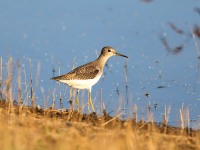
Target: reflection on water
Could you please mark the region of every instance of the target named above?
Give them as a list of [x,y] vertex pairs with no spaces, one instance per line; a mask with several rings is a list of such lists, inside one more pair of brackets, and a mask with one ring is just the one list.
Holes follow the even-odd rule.
[[[44,107],[49,107],[52,103],[52,99],[55,100],[55,107],[69,107],[69,87],[50,81],[50,77],[66,73],[75,67],[96,59],[102,47],[108,45],[113,46],[116,50],[130,56],[127,62],[118,58],[111,58],[104,70],[104,76],[97,85],[93,86],[93,96],[98,112],[105,107],[113,116],[125,109],[125,117],[133,117],[137,105],[138,117],[148,120],[148,116],[149,112],[153,112],[155,121],[162,121],[164,116],[168,116],[169,122],[174,125],[180,125],[180,111],[186,116],[189,110],[191,125],[199,129],[200,101],[200,81],[199,72],[200,51],[199,47],[200,43],[199,33],[200,21],[199,9],[200,7],[198,2],[182,1],[180,5],[178,0],[165,2],[153,1],[116,1],[114,4],[107,1],[102,1],[74,2],[61,0],[59,3],[54,1],[30,2],[25,1],[15,2],[8,0],[0,5],[2,12],[0,15],[0,54],[3,60],[3,71],[2,78],[4,82],[7,76],[6,69],[6,62],[10,53],[13,58],[13,89],[14,95],[17,99],[17,76],[18,64],[20,64],[22,87],[22,95],[26,104],[30,104],[30,72],[32,72],[32,82],[35,95],[36,103]],[[87,93],[84,91],[80,91],[81,104],[85,104],[87,100]]]

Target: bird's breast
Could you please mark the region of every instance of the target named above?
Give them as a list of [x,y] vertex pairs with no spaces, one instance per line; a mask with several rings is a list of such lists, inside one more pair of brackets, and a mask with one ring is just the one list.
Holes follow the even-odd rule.
[[92,79],[88,79],[84,80],[85,79],[81,80],[82,79],[76,80],[58,80],[61,82],[67,84],[72,87],[74,88],[81,89],[88,89],[92,87],[92,86],[98,82],[102,75],[102,73],[99,73],[96,77]]

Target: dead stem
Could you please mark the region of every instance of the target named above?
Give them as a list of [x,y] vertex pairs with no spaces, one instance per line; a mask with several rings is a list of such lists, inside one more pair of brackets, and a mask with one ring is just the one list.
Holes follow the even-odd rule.
[[54,78],[55,76],[55,71],[56,73],[54,62],[54,57],[52,55],[52,73]]
[[[59,95],[60,107],[62,110],[63,106],[63,101],[61,89],[61,85],[59,81],[58,83]],[[61,66],[60,59],[58,62],[58,75],[60,75],[60,71],[61,69],[60,64]]]
[[12,87],[12,59],[9,55],[8,59],[7,68],[7,72],[6,87],[6,100],[8,103],[8,108],[7,112],[8,114],[12,112],[11,111],[13,103]]
[[124,74],[126,85],[126,102],[128,106],[128,99],[129,101],[128,92],[128,76],[127,78],[128,69],[127,65],[128,61],[126,59],[124,67]]
[[2,70],[3,69],[2,65],[3,67],[2,60],[3,62],[2,57],[0,57],[0,99],[4,98],[3,97],[2,92],[2,78],[3,80],[2,74]]
[[19,111],[19,115],[21,113],[22,107],[22,99],[21,86],[21,65],[19,61],[18,64],[18,76],[17,80],[18,88],[18,99]]
[[[191,31],[195,46],[195,48],[197,56],[197,60],[198,62],[196,72],[196,81],[200,80],[199,79],[199,75],[200,63],[200,49],[197,42],[196,37],[194,33],[190,27],[190,31]],[[194,93],[196,91],[196,87],[197,83],[195,83],[194,89]]]
[[56,97],[55,95],[56,89],[54,88],[53,92],[53,96],[51,109],[54,110],[55,105],[55,101]]
[[30,58],[29,57],[29,61],[30,73],[30,81],[31,95],[31,107],[34,108],[35,106],[35,100],[34,95],[33,84],[32,71],[32,63]]
[[133,116],[134,114],[133,118],[135,121],[136,124],[138,121],[138,107],[135,103],[133,110]]
[[125,113],[123,112],[120,113],[108,121],[103,124],[102,126],[104,126],[113,121],[123,114]]
[[37,88],[39,84],[40,74],[40,66],[41,68],[40,62],[37,63],[36,76],[35,82],[36,84],[35,83],[36,88]]

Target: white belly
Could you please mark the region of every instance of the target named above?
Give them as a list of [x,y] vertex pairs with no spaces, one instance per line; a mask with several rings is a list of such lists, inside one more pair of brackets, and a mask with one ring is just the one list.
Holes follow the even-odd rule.
[[81,80],[58,80],[61,82],[67,84],[72,87],[74,88],[81,89],[88,89],[92,87],[92,86],[98,82],[101,77],[101,74],[99,75],[93,79]]

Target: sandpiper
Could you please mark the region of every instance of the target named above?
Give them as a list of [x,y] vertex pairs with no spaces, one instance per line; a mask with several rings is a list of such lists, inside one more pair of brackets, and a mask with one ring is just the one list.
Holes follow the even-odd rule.
[[[98,82],[101,77],[102,76],[104,67],[108,59],[112,56],[120,56],[128,58],[128,57],[115,51],[116,50],[112,47],[108,46],[104,47],[103,47],[100,55],[97,59],[93,61],[83,65],[76,68],[70,72],[66,74],[59,76],[51,78],[53,80],[55,80],[66,84],[69,85],[69,86],[77,89],[77,98],[78,96],[79,89],[88,89],[88,105],[91,105],[93,111],[95,112],[94,105],[93,105],[91,96],[92,86]],[[71,93],[71,90],[70,91]]]

